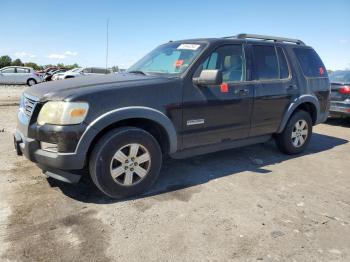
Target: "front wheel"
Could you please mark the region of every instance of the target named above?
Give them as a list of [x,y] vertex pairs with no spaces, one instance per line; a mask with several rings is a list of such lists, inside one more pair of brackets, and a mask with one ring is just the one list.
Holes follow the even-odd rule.
[[308,112],[300,110],[294,113],[288,121],[285,128],[282,133],[276,135],[276,143],[279,149],[284,153],[292,155],[293,154],[298,154],[304,151],[308,145],[310,141],[312,133],[312,120],[310,115]]
[[97,143],[92,152],[89,163],[90,174],[95,185],[105,194],[113,198],[117,198],[126,197],[139,194],[143,192],[151,186],[156,180],[160,172],[162,161],[162,153],[159,145],[156,139],[145,130],[133,127],[126,127],[113,130],[104,135]]

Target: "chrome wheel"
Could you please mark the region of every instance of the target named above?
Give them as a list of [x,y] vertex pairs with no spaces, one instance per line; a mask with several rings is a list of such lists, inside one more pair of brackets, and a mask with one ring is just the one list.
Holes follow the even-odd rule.
[[298,120],[295,124],[293,129],[291,137],[292,141],[294,147],[299,147],[303,146],[307,138],[308,134],[308,125],[306,121],[304,120]]
[[133,143],[124,146],[117,151],[114,155],[111,161],[110,166],[110,173],[115,182],[121,185],[126,186],[134,185],[140,182],[148,173],[150,169],[151,163],[151,158],[149,153],[147,149],[143,146],[137,143]]

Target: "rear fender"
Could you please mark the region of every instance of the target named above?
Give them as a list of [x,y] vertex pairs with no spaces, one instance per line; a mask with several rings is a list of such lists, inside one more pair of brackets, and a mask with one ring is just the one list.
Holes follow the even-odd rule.
[[277,133],[281,133],[284,129],[288,121],[293,113],[294,113],[298,106],[304,103],[310,103],[314,105],[316,109],[317,115],[317,117],[316,124],[320,122],[322,120],[318,119],[320,118],[319,111],[320,113],[320,105],[318,100],[315,96],[309,95],[303,95],[297,98],[290,104],[283,117]]

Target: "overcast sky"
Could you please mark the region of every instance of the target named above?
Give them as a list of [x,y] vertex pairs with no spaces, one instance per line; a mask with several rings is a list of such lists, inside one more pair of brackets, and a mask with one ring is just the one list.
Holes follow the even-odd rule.
[[126,68],[159,44],[172,40],[201,37],[219,37],[245,32],[299,38],[316,49],[328,69],[341,69],[350,68],[350,0],[342,0],[324,1],[320,0],[256,1],[229,1],[224,0],[200,1],[179,0],[173,1],[141,1],[106,1],[102,0],[96,1],[79,0],[71,1],[1,0],[0,55],[8,54],[13,58],[19,58],[26,62],[31,61],[41,64],[56,63],[77,63],[83,66],[104,66],[106,47],[106,19],[110,18],[109,43],[109,66],[116,65]]

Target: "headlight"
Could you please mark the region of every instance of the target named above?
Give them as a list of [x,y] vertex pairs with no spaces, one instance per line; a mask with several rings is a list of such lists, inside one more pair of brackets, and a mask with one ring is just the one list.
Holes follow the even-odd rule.
[[78,124],[85,120],[88,110],[88,103],[80,102],[72,102],[54,101],[50,101],[45,103],[40,111],[37,121],[39,125],[50,124],[61,125],[65,125]]

